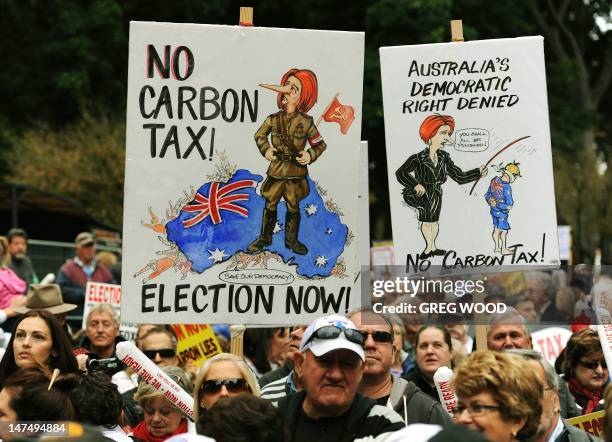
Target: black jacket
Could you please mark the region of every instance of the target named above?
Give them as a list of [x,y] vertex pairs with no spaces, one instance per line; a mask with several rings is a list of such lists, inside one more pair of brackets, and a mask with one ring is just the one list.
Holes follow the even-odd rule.
[[568,424],[567,421],[563,420],[564,428],[563,432],[555,439],[555,442],[591,442],[602,441],[596,437],[577,428]]
[[416,367],[410,372],[404,375],[403,379],[410,382],[414,382],[419,389],[434,400],[440,402],[439,396],[435,387],[430,385],[420,370],[418,366],[414,366]]
[[[354,439],[369,436],[377,436],[386,432],[397,431],[405,426],[399,415],[393,411],[386,407],[378,405],[373,399],[367,398],[357,393],[348,412],[348,418],[346,421],[346,428],[343,434],[343,438],[336,442],[353,441]],[[296,423],[300,408],[306,396],[306,392],[302,391],[290,395],[282,399],[279,403],[278,407],[284,418],[285,424],[289,431],[289,442],[294,440]]]

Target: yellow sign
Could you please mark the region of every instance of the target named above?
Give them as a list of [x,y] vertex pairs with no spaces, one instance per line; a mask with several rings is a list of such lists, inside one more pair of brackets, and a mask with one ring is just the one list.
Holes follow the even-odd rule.
[[173,324],[172,327],[178,339],[177,354],[180,364],[184,364],[192,362],[199,368],[203,361],[221,352],[221,348],[212,329],[209,325],[177,324]]
[[600,411],[577,417],[573,418],[567,420],[568,424],[572,425],[590,434],[598,437],[603,438],[603,427],[605,416],[604,410]]

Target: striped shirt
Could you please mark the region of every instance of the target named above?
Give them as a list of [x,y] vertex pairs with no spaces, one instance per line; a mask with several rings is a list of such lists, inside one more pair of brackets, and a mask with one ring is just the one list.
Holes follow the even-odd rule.
[[291,371],[288,376],[286,376],[276,381],[270,383],[264,386],[261,390],[261,398],[268,400],[275,406],[277,406],[279,401],[291,393],[296,391],[295,386],[292,380],[293,371]]

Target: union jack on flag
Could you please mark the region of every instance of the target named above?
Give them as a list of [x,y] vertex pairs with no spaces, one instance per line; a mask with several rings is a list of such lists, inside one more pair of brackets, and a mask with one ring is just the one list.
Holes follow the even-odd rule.
[[232,193],[238,190],[255,187],[257,183],[253,180],[239,180],[225,185],[216,181],[210,183],[208,195],[197,193],[193,201],[184,207],[182,211],[190,213],[195,213],[196,215],[182,222],[184,228],[189,228],[194,226],[209,216],[213,224],[219,224],[223,222],[221,211],[226,210],[243,216],[248,218],[249,213],[248,209],[233,203],[237,201],[247,201],[250,196],[246,193]]

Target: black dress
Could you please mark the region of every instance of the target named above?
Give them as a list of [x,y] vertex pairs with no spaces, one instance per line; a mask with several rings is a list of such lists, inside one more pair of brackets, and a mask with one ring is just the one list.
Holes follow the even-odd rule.
[[[447,151],[437,150],[438,161],[436,166],[429,157],[429,147],[424,150],[409,157],[406,161],[396,172],[396,178],[404,187],[402,194],[405,202],[418,211],[418,221],[423,222],[438,222],[441,210],[442,194],[442,185],[449,176],[460,185],[475,181],[480,177],[480,168],[475,168],[465,172],[453,163]],[[425,189],[425,193],[419,196],[415,193],[414,187],[420,183]]]

